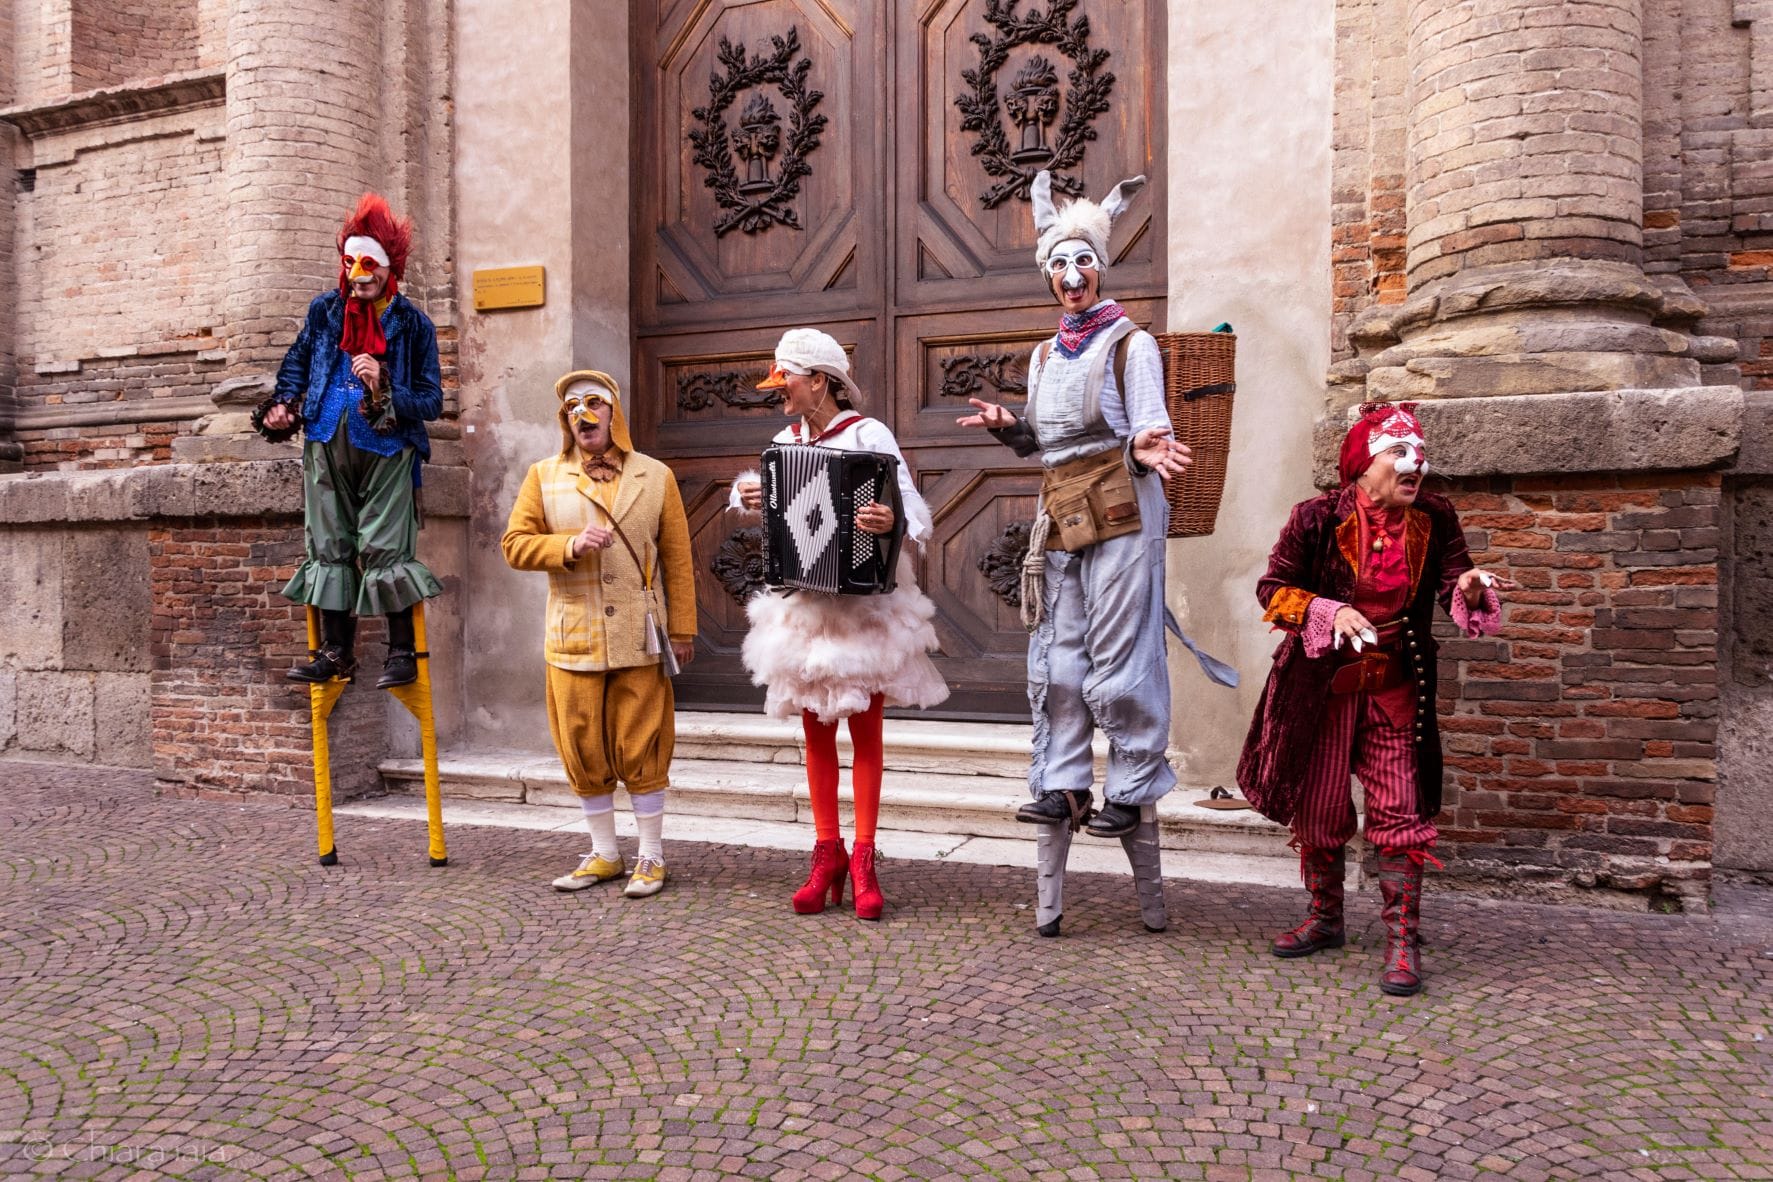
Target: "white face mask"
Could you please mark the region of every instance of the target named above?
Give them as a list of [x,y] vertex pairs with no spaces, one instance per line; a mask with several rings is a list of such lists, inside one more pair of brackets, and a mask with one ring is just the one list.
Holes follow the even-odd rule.
[[366,236],[352,236],[347,239],[342,250],[342,258],[349,280],[353,282],[372,275],[377,267],[391,266],[387,252],[377,240]]
[[1062,276],[1061,283],[1065,290],[1076,290],[1084,286],[1086,281],[1081,271],[1092,270],[1100,273],[1101,261],[1094,248],[1083,240],[1069,239],[1057,244],[1050,253],[1044,267],[1049,280],[1055,276]]
[[582,380],[570,383],[563,395],[563,403],[570,420],[595,426],[611,418],[609,395],[606,389],[597,383]]
[[1398,435],[1387,433],[1374,436],[1369,443],[1369,456],[1377,456],[1391,448],[1402,444],[1405,450],[1403,454],[1394,458],[1393,463],[1398,476],[1416,473],[1426,476],[1429,469],[1424,440],[1412,430],[1404,428],[1409,433]]

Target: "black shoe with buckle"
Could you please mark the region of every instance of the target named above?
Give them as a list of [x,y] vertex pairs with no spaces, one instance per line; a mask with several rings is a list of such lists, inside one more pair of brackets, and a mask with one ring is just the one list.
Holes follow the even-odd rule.
[[1106,802],[1086,826],[1087,832],[1094,836],[1109,838],[1122,837],[1133,832],[1140,825],[1140,805]]
[[1023,805],[1016,814],[1016,819],[1021,822],[1044,825],[1071,825],[1074,829],[1090,815],[1091,792],[1086,790],[1055,790],[1044,792],[1035,800]]
[[356,664],[351,653],[340,645],[326,644],[320,648],[311,661],[293,667],[286,672],[286,678],[292,681],[316,684],[338,679],[349,681],[354,679]]
[[377,688],[387,689],[414,683],[418,677],[417,656],[411,651],[391,650],[386,658],[383,671],[377,681]]

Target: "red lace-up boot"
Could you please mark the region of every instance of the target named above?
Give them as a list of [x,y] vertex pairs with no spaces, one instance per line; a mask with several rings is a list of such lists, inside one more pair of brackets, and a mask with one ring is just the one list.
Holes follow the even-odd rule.
[[1422,989],[1422,970],[1420,956],[1420,906],[1425,862],[1432,862],[1438,870],[1442,864],[1425,850],[1394,849],[1382,849],[1378,862],[1379,882],[1382,898],[1382,916],[1387,932],[1386,962],[1379,981],[1382,992],[1394,996],[1413,996]]
[[1311,894],[1311,905],[1307,919],[1297,927],[1276,937],[1272,944],[1273,955],[1283,958],[1296,958],[1310,955],[1322,949],[1342,947],[1345,943],[1344,904],[1344,884],[1346,865],[1346,847],[1321,848],[1299,845],[1302,882]]
[[876,849],[873,841],[856,841],[849,866],[856,915],[859,919],[878,920],[883,913],[884,899],[875,872]]
[[827,894],[832,905],[841,905],[846,874],[851,861],[840,839],[818,840],[813,850],[809,875],[806,881],[793,897],[793,910],[800,914],[818,914],[825,910]]

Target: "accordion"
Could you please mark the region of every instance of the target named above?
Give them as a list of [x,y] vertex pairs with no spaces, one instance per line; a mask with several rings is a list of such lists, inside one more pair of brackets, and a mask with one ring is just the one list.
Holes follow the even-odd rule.
[[[829,593],[862,595],[890,593],[894,588],[896,567],[905,532],[896,457],[871,452],[841,450],[801,444],[771,446],[763,453],[760,472],[764,509],[764,580],[767,585]],[[855,512],[873,501],[892,507],[895,521],[891,533],[876,536],[855,527]]]

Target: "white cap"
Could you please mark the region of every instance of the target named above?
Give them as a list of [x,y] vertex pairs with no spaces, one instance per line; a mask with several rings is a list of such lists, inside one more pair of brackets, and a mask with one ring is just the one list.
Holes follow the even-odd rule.
[[775,364],[790,372],[805,374],[816,372],[824,373],[839,382],[846,392],[834,391],[839,400],[859,397],[861,392],[851,377],[848,357],[837,340],[821,330],[797,328],[785,331],[775,350]]

